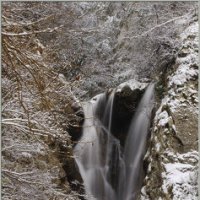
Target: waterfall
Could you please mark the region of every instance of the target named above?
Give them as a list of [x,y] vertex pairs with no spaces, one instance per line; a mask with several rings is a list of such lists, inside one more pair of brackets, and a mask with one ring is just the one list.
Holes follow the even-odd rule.
[[130,125],[125,144],[124,149],[120,146],[120,141],[112,135],[112,122],[113,106],[115,91],[110,94],[101,94],[92,99],[91,101],[83,105],[85,118],[82,137],[74,149],[75,159],[80,171],[84,184],[88,200],[96,199],[97,200],[135,200],[138,192],[141,187],[143,176],[143,158],[145,153],[147,136],[149,131],[151,118],[151,113],[153,108],[154,98],[154,84],[150,84],[146,90],[138,106]]
[[132,200],[136,197],[138,189],[140,189],[142,182],[141,182],[143,170],[142,168],[144,153],[145,155],[146,147],[147,135],[149,131],[151,119],[151,115],[154,105],[154,84],[150,84],[146,90],[138,106],[131,123],[126,141],[124,154],[125,158],[126,172],[126,179],[124,180],[126,187],[121,193],[123,193],[123,198],[120,199],[131,200]]

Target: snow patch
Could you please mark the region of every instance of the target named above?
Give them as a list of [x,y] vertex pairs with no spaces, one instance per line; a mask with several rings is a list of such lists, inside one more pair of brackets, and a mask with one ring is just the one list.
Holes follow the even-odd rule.
[[21,153],[23,157],[27,158],[31,158],[33,156],[31,154],[26,152],[23,152]]
[[196,200],[197,198],[197,174],[194,166],[189,164],[177,163],[169,163],[164,165],[166,172],[164,173],[162,173],[163,180],[164,180],[162,188],[165,193],[170,193],[167,191],[171,188],[172,188],[173,198],[173,200],[180,200],[178,199],[187,200]]
[[169,87],[173,86],[174,85],[178,86],[182,86],[189,80],[193,77],[198,75],[198,70],[193,69],[188,66],[190,65],[180,65],[176,72],[175,71],[175,75],[171,77],[169,77]]
[[198,35],[198,28],[199,30],[198,22],[196,22],[194,23],[187,28],[180,36],[183,40],[187,39],[187,37],[191,35],[196,35],[194,36]]
[[158,125],[162,127],[166,125],[167,124],[169,120],[169,116],[167,112],[168,111],[165,111],[161,112],[158,116],[158,121],[159,119]]
[[129,86],[131,90],[133,90],[137,89],[137,88],[142,90],[143,89],[147,87],[148,83],[142,83],[134,79],[130,79],[132,80],[128,80],[128,81],[121,84],[117,87],[117,92],[121,92],[122,88],[126,86]]

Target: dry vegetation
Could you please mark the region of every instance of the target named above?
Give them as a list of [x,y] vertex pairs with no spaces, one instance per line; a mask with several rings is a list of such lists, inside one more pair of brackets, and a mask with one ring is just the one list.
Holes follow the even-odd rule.
[[40,4],[31,4],[24,8],[22,4],[16,4],[9,3],[3,4],[2,23],[2,187],[2,199],[56,199],[76,199],[76,195],[72,193],[68,182],[66,179],[66,166],[63,170],[64,162],[68,162],[68,168],[73,167],[71,141],[67,131],[71,118],[74,118],[74,113],[71,106],[75,99],[70,89],[78,82],[67,82],[63,80],[53,67],[52,63],[56,64],[56,60],[53,56],[57,51],[51,46],[44,46],[39,39],[41,33],[56,33],[63,31],[61,26],[52,27],[52,20],[54,16],[47,13],[31,17],[29,15],[37,14],[37,9]]

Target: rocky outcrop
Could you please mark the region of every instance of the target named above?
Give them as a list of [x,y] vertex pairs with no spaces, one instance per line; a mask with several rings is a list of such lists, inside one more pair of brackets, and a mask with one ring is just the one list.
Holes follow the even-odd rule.
[[149,83],[141,83],[136,80],[130,80],[120,85],[115,89],[116,91],[114,99],[113,107],[112,120],[112,131],[110,132],[114,133],[114,136],[119,139],[122,146],[124,146],[126,137],[132,120],[133,116],[140,101],[148,84]]
[[197,67],[198,57],[198,21],[194,18],[190,20],[190,26],[186,28],[180,36],[182,43],[175,62],[170,71],[168,70],[166,86],[163,99],[154,119],[154,125],[151,137],[149,149],[146,155],[146,160],[149,164],[147,169],[147,173],[142,190],[141,199],[186,199],[197,200],[197,185],[198,151],[197,153],[198,145],[197,125],[198,123],[198,101],[197,97],[198,83],[198,71]]

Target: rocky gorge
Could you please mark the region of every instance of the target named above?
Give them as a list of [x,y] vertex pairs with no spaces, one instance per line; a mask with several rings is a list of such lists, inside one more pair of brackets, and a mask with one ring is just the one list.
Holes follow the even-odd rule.
[[[165,200],[173,199],[194,200],[198,199],[197,189],[198,151],[198,71],[198,4],[193,2],[71,2],[53,3],[49,2],[44,4],[49,10],[44,10],[36,4],[33,13],[55,14],[59,10],[59,17],[53,19],[50,25],[63,26],[61,32],[42,33],[36,36],[43,48],[44,53],[40,54],[39,58],[43,58],[58,76],[59,86],[54,89],[60,88],[57,93],[62,93],[62,98],[57,94],[51,94],[50,99],[59,98],[59,103],[49,111],[40,109],[40,113],[33,112],[32,119],[39,119],[43,125],[47,124],[54,135],[40,135],[39,139],[21,134],[13,136],[16,130],[6,125],[8,116],[12,116],[6,109],[9,105],[12,110],[18,109],[19,105],[10,100],[6,101],[4,116],[4,133],[2,138],[3,146],[4,199],[18,199],[17,194],[21,196],[20,199],[28,199],[29,194],[34,199],[87,199],[81,175],[75,161],[76,157],[73,153],[73,149],[79,142],[83,134],[85,115],[83,108],[83,104],[99,94],[104,92],[109,98],[114,90],[115,92],[112,114],[112,122],[115,126],[111,127],[112,131],[123,147],[125,145],[126,135],[132,118],[147,87],[151,82],[155,82],[155,100],[150,121],[151,122],[146,143],[146,148],[142,163],[144,174],[138,194],[132,199],[151,200]],[[56,47],[56,57],[52,62],[48,61],[49,45]],[[3,88],[7,88],[10,83],[9,76],[5,73],[3,77]],[[16,120],[25,118],[19,113],[14,115]],[[31,169],[36,176],[32,177],[27,169]],[[8,194],[11,188],[16,188],[12,192],[12,198]],[[29,185],[31,181],[35,182],[34,186]],[[32,124],[33,130],[38,125]],[[54,118],[49,117],[52,111]],[[27,9],[31,9],[31,5],[27,5]],[[29,184],[24,186],[23,180]],[[15,184],[10,184],[13,179]],[[18,145],[24,148],[18,149]],[[25,95],[28,100],[30,97]]]

